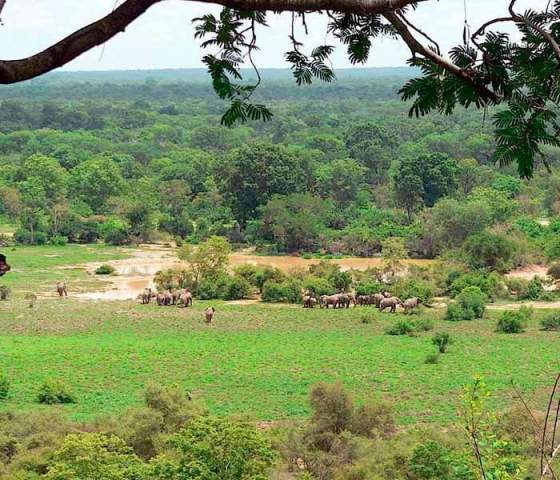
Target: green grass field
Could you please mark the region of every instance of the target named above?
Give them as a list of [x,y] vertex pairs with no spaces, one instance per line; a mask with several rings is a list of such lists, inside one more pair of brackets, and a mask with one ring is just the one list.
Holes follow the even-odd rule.
[[[0,403],[0,409],[42,409],[35,401],[36,390],[46,378],[61,378],[74,390],[78,404],[64,407],[74,419],[88,420],[101,415],[120,412],[141,402],[141,393],[148,382],[181,384],[207,403],[211,410],[219,414],[244,414],[256,419],[297,419],[309,414],[307,398],[310,387],[318,381],[341,381],[358,399],[385,398],[395,403],[398,419],[402,423],[433,422],[444,425],[454,421],[462,387],[476,374],[482,374],[495,394],[494,403],[497,407],[508,407],[511,397],[510,379],[514,379],[528,396],[540,399],[558,371],[560,355],[560,334],[540,331],[538,325],[542,312],[536,313],[526,333],[515,335],[494,333],[497,312],[489,312],[486,319],[471,322],[451,323],[442,320],[443,310],[425,309],[421,315],[435,319],[435,331],[450,332],[455,342],[439,364],[424,364],[426,355],[436,350],[431,343],[432,331],[415,337],[393,337],[384,334],[385,329],[402,315],[378,314],[373,309],[361,308],[340,311],[306,310],[298,306],[257,304],[246,305],[211,302],[217,309],[214,326],[203,324],[203,310],[210,302],[196,302],[193,309],[145,306],[132,302],[89,302],[70,298],[41,300],[35,309],[29,309],[18,296],[18,289],[41,285],[62,262],[82,262],[124,255],[123,251],[104,247],[72,247],[59,248],[59,257],[46,256],[32,261],[29,248],[10,252],[10,259],[22,269],[6,277],[15,289],[14,299],[0,303],[0,370],[6,372],[12,383],[10,399]],[[376,315],[372,323],[365,324],[361,321],[363,314]],[[50,252],[48,246],[32,252]],[[88,275],[78,269],[76,275]]]

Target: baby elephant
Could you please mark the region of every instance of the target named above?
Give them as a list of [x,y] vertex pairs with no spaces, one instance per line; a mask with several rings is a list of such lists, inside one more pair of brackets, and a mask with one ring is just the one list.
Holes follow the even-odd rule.
[[57,282],[56,287],[57,292],[60,297],[66,296],[67,297],[68,296],[67,287],[65,283],[66,282],[59,281],[61,282]]
[[141,295],[141,298],[142,304],[149,304],[151,300],[152,296],[152,289],[150,288],[145,288]]
[[208,307],[205,311],[205,322],[206,324],[210,324],[212,322],[214,314],[215,314],[215,308],[213,307]]
[[303,307],[306,308],[315,308],[313,307],[317,304],[317,300],[313,297],[309,295],[307,295],[303,297]]
[[403,302],[397,297],[388,297],[390,298],[385,298],[380,301],[379,308],[382,313],[385,309],[390,308],[390,313],[395,313],[398,305],[403,305]]
[[422,300],[416,297],[412,297],[404,301],[403,306],[406,314],[413,312],[412,311],[417,308],[422,304]]

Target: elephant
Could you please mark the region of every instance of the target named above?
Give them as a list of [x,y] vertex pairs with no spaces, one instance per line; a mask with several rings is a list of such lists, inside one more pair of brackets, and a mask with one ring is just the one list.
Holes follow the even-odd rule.
[[178,303],[183,292],[181,291],[183,290],[174,290],[171,292],[172,296],[172,304],[175,305]]
[[413,310],[417,308],[423,303],[422,300],[416,297],[412,297],[404,301],[403,304],[404,309],[407,314],[412,312]]
[[215,308],[213,307],[208,307],[205,311],[205,323],[209,324],[212,322],[214,314],[215,314]]
[[368,305],[368,295],[358,295],[356,298],[356,305],[360,306],[364,305],[362,306]]
[[390,308],[390,313],[395,313],[398,305],[403,305],[403,302],[397,297],[391,297],[387,298],[383,298],[380,303],[379,306],[380,311],[383,312],[385,309]]
[[59,281],[56,285],[56,289],[59,296],[59,297],[68,296],[67,287],[65,283],[66,282]]
[[305,295],[303,298],[303,307],[306,308],[314,308],[314,307],[317,303],[317,299],[310,295]]
[[141,295],[140,295],[142,303],[143,304],[149,304],[151,300],[152,296],[152,289],[150,288],[145,288]]
[[351,296],[348,294],[342,293],[344,294],[338,294],[339,301],[338,303],[338,307],[341,308],[349,308],[351,301]]
[[173,296],[171,292],[168,289],[165,293],[164,291],[164,304],[165,306],[169,306],[172,305],[173,300]]
[[327,310],[331,304],[336,309],[339,305],[340,301],[340,296],[337,294],[334,295],[325,295],[321,296],[321,300],[320,304],[321,308],[327,308]]
[[382,300],[389,297],[387,297],[381,293],[377,293],[375,294],[370,296],[371,298],[371,304],[376,305],[374,306],[379,307]]
[[181,295],[178,302],[177,303],[178,306],[182,304],[184,308],[186,308],[193,305],[193,297],[191,292],[187,290],[181,294]]
[[164,293],[158,293],[156,296],[156,301],[158,306],[164,306],[166,301],[166,297]]
[[6,255],[0,254],[0,277],[1,277],[11,270],[11,266],[7,263]]

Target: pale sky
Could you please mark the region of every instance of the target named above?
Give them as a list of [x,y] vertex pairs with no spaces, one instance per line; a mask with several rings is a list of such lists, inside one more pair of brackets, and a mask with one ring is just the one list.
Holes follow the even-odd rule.
[[[87,53],[64,68],[70,70],[104,70],[182,68],[201,67],[202,52],[194,39],[191,19],[204,13],[220,11],[218,7],[184,0],[168,0],[156,5],[124,32],[107,43],[104,49],[98,48]],[[98,19],[111,11],[121,0],[8,0],[2,16],[4,26],[0,26],[0,59],[12,59],[34,54],[79,28]],[[413,15],[416,23],[438,40],[443,48],[460,43],[463,29],[464,15],[464,0],[433,0],[422,4]],[[286,14],[280,16],[269,14],[271,28],[260,30],[259,35],[260,53],[255,56],[259,67],[285,67],[283,53],[290,48],[288,38],[290,15]],[[385,39],[377,40],[367,67],[403,66],[408,56],[408,51],[401,42]],[[505,14],[509,0],[466,0],[469,22],[473,29],[488,19]],[[325,43],[337,45],[336,39],[326,37],[326,18],[316,15],[308,17],[309,35],[306,40],[302,30],[299,37],[310,47]],[[337,69],[351,66],[346,57],[343,47],[338,47],[333,57],[333,64]],[[519,0],[519,9],[544,7],[548,0]]]

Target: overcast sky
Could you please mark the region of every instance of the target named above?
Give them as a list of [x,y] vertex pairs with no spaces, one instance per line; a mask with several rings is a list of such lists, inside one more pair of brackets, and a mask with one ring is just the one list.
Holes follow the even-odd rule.
[[[216,7],[182,0],[167,0],[153,7],[123,33],[108,42],[104,49],[98,48],[87,53],[64,68],[70,70],[96,70],[182,68],[200,67],[202,53],[193,37],[191,19],[201,14],[220,10]],[[2,16],[4,25],[0,27],[0,59],[10,59],[23,57],[36,53],[75,30],[105,15],[123,0],[8,0]],[[418,24],[440,41],[440,45],[445,48],[460,43],[464,19],[464,0],[432,0],[421,5],[413,17]],[[270,15],[270,28],[259,32],[259,44],[262,50],[256,57],[260,67],[284,67],[283,54],[289,48],[287,36],[289,30],[290,14],[279,15]],[[401,42],[384,39],[377,41],[367,67],[404,66],[409,53]],[[505,14],[509,0],[466,0],[469,24],[475,29],[487,19]],[[308,18],[309,34],[307,44],[311,46],[327,43],[337,45],[333,39],[326,37],[326,19],[316,15]],[[341,68],[351,66],[340,46],[333,57],[334,67]],[[528,7],[536,8],[547,4],[547,0],[519,0],[520,9]]]

